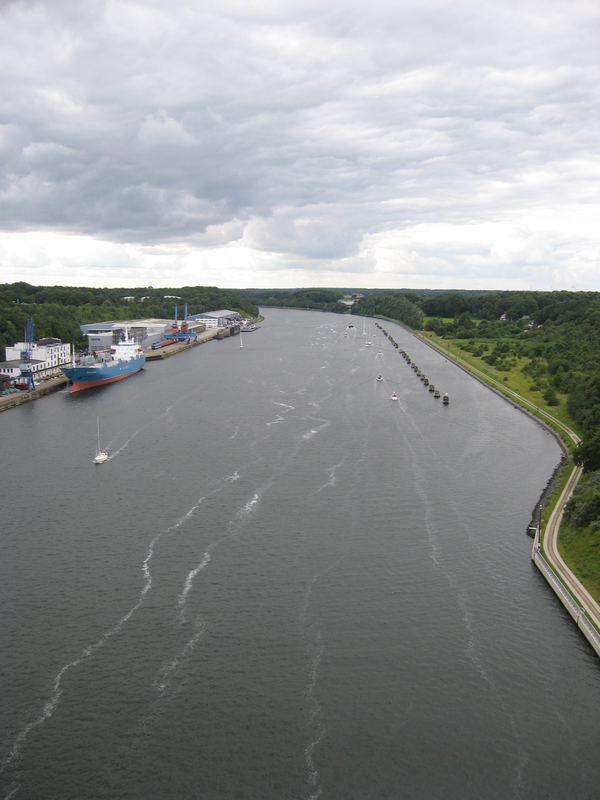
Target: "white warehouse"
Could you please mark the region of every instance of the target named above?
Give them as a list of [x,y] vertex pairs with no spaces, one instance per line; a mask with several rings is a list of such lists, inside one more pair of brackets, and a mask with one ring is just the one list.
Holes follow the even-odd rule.
[[[31,351],[31,359],[32,371],[35,376],[58,374],[60,366],[67,364],[71,361],[71,345],[63,343],[60,339],[49,337],[41,339],[33,344]],[[26,349],[26,342],[20,342],[10,346],[6,346],[6,360],[0,364],[0,372],[15,378],[21,375],[20,365],[23,360],[21,353]]]

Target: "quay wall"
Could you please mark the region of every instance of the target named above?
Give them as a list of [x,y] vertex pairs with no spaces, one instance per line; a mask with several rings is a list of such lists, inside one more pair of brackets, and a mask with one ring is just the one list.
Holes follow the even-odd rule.
[[198,334],[197,340],[186,342],[175,342],[157,350],[147,349],[144,352],[147,362],[163,360],[186,350],[204,343],[217,337],[217,328],[211,328]]
[[33,400],[58,390],[68,383],[68,380],[64,374],[39,383],[33,391],[22,391],[17,394],[10,394],[0,398],[0,412]]
[[204,343],[216,337],[216,329],[210,329],[198,335],[197,341],[183,342],[176,342],[156,350],[148,349],[144,351],[147,362],[163,360],[186,350]]
[[538,526],[535,536],[531,554],[532,560],[578,627],[598,656],[600,656],[600,634],[587,616],[584,608],[580,606],[542,554],[540,546],[540,531]]

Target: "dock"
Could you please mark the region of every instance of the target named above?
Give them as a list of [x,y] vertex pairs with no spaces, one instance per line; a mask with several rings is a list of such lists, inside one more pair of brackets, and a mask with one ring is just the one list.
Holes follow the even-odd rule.
[[[187,341],[177,341],[157,350],[147,348],[143,351],[147,362],[160,361],[212,340],[226,338],[231,335],[230,329],[218,328],[214,327],[198,333],[196,340]],[[69,382],[66,376],[62,374],[45,380],[41,380],[33,391],[21,391],[17,393],[0,396],[0,412],[20,405],[56,391],[66,386]]]
[[198,334],[196,340],[184,341],[177,341],[156,350],[149,348],[145,349],[144,353],[147,362],[163,360],[184,351],[205,343],[213,339],[217,338],[217,333],[222,329],[214,328],[210,328]]
[[0,396],[0,412],[33,400],[56,391],[68,384],[68,379],[63,374],[40,382],[33,391],[20,391],[19,393]]

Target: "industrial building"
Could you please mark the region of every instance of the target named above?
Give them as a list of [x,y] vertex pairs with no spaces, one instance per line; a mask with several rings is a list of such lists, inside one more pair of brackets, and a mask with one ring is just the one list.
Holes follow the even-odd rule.
[[20,366],[23,361],[22,354],[26,349],[30,348],[30,359],[33,375],[37,378],[52,376],[60,373],[60,366],[69,363],[71,359],[71,345],[63,343],[59,338],[47,337],[35,342],[30,346],[24,342],[19,342],[5,348],[5,361],[0,363],[0,373],[12,379],[18,378],[21,374]]
[[[150,318],[119,321],[108,321],[81,325],[80,330],[88,339],[88,348],[90,352],[96,352],[108,349],[112,345],[123,339],[127,330],[128,336],[138,342],[142,348],[146,349],[151,347],[153,343],[161,341],[165,335],[172,332],[173,320]],[[206,328],[206,321],[187,316],[187,330],[191,333],[200,333]],[[184,322],[179,320],[180,325]]]
[[241,315],[237,312],[225,309],[221,309],[215,311],[205,312],[188,317],[188,322],[191,320],[204,323],[207,328],[235,326],[240,324],[242,320]]
[[[174,320],[147,318],[149,319],[113,320],[80,325],[81,333],[88,338],[88,351],[93,352],[98,352],[109,348],[123,338],[127,329],[129,337],[134,339],[144,349],[152,348],[152,344],[160,342],[166,335],[172,333]],[[189,334],[200,333],[207,328],[239,326],[242,318],[238,312],[224,309],[214,311],[188,315],[185,320]],[[182,327],[184,320],[180,320],[177,324]]]

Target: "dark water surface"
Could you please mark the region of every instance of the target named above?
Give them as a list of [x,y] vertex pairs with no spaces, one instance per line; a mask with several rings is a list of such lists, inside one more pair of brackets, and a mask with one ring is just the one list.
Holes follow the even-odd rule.
[[[62,392],[0,415],[3,510],[0,575],[1,647],[2,798],[87,798],[340,798],[591,798],[599,796],[600,664],[529,560],[531,541],[524,535],[530,514],[561,453],[554,439],[531,420],[390,322],[384,325],[452,402],[444,409],[370,322],[344,335],[348,317],[269,309],[262,329],[240,339],[209,343],[161,363],[148,363],[143,373],[112,387],[74,397]],[[102,466],[93,466],[97,415],[112,458]]]

